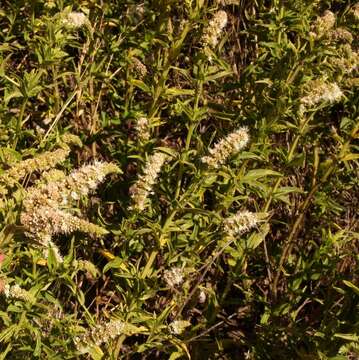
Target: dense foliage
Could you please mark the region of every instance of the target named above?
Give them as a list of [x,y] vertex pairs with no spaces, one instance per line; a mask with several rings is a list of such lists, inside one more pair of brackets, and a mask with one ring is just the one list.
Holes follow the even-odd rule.
[[0,5],[0,164],[0,266],[0,359],[188,359],[359,359],[359,274],[358,269],[359,143],[358,50],[359,4],[349,0],[247,0],[145,0],[141,2],[134,0],[1,0]]

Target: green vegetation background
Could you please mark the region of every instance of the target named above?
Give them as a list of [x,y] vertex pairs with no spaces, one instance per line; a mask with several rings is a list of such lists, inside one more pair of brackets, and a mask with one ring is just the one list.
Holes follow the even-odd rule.
[[[100,238],[80,233],[59,236],[54,239],[64,259],[61,264],[51,252],[47,260],[21,227],[22,198],[17,190],[31,186],[39,177],[39,172],[30,172],[3,195],[0,212],[1,234],[0,359],[187,359],[359,359],[358,306],[358,196],[359,120],[358,99],[358,5],[351,1],[266,1],[146,0],[142,2],[126,0],[76,1],[56,0],[0,1],[0,161],[4,172],[23,160],[57,148],[65,134],[77,134],[83,141],[59,168],[67,173],[95,159],[115,163],[123,173],[109,176],[93,195],[78,200],[76,212],[109,232]],[[169,155],[143,211],[131,209],[131,189],[153,151],[163,151]],[[235,154],[220,169],[208,169],[200,160],[221,138],[246,125],[251,138],[245,150]],[[229,240],[223,230],[223,220],[244,209],[268,215],[254,230]],[[75,339],[117,318],[127,324],[130,330],[112,337],[103,344],[79,348]],[[228,21],[215,46],[205,46],[204,35],[219,10],[227,12]],[[315,87],[336,83],[343,93],[339,101],[323,97],[316,101]],[[6,284],[17,285],[31,294],[32,301],[5,296]],[[179,286],[169,286],[163,275],[172,269],[180,269],[183,278]],[[71,11],[83,12],[87,21],[80,27],[65,22]],[[328,10],[335,14],[335,24],[328,29],[316,19]],[[148,136],[139,136],[139,119],[148,119]],[[303,114],[302,107],[305,95],[312,103]],[[183,320],[183,329],[173,330],[174,321]]]

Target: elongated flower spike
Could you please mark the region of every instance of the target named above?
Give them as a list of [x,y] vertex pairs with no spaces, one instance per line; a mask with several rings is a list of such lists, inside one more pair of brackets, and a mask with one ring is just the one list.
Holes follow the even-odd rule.
[[76,135],[70,134],[66,134],[62,136],[60,144],[62,147],[52,151],[47,151],[37,155],[32,158],[26,159],[14,164],[12,167],[0,175],[0,185],[1,189],[4,187],[12,187],[21,179],[25,177],[25,176],[34,172],[43,172],[54,168],[58,164],[64,162],[70,153],[70,149],[69,145],[74,145],[81,146],[82,144],[80,139]]
[[92,328],[90,331],[75,339],[75,343],[79,348],[83,344],[87,344],[91,342],[98,346],[109,341],[109,340],[114,338],[122,334],[126,326],[124,322],[120,320],[112,320],[106,323],[99,324]]
[[133,203],[130,209],[141,211],[145,209],[146,205],[146,200],[151,193],[154,186],[161,170],[161,169],[168,157],[168,155],[161,152],[157,152],[152,155],[149,158],[142,175],[141,175],[136,183],[132,186],[130,190]]
[[235,237],[243,234],[247,232],[253,228],[257,226],[260,221],[260,217],[255,213],[246,210],[244,211],[239,211],[234,215],[224,220],[223,225],[224,231],[227,235],[231,237]]
[[351,32],[344,28],[338,28],[328,34],[331,40],[339,42],[348,43],[352,43],[353,41],[353,36]]
[[82,27],[85,25],[89,24],[89,21],[87,17],[84,13],[80,12],[69,12],[63,17],[62,22],[64,26],[70,29],[73,28],[73,29],[77,29]]
[[300,100],[300,112],[302,113],[306,110],[312,107],[321,103],[329,103],[329,104],[337,102],[344,96],[342,91],[336,83],[327,83],[321,80],[314,80],[308,84],[309,92],[304,96]]
[[318,37],[327,36],[329,31],[335,26],[336,18],[334,13],[328,10],[326,11],[325,11],[323,15],[317,18],[312,28],[314,32],[310,33],[315,36],[313,37]]
[[74,341],[76,348],[82,353],[88,352],[91,348],[95,346],[99,346],[112,340],[121,335],[126,335],[128,336],[146,331],[146,328],[141,326],[139,327],[133,325],[116,319],[113,319],[109,321],[97,324],[85,333],[75,338]]
[[166,283],[169,287],[174,288],[179,285],[183,283],[184,279],[183,274],[183,270],[180,268],[176,267],[168,270],[165,270],[163,277]]
[[32,295],[27,291],[23,289],[18,285],[16,284],[12,285],[6,284],[4,288],[4,294],[6,298],[11,299],[16,299],[21,300],[25,302],[32,302],[34,299]]
[[69,148],[66,149],[58,149],[54,151],[50,152],[51,151],[45,152],[33,158],[24,160],[17,163],[12,167],[1,175],[0,176],[0,183],[2,183],[8,187],[14,186],[16,182],[23,178],[27,175],[35,171],[43,171],[48,170],[52,168],[59,163],[63,162],[68,156],[70,152]]
[[95,161],[93,164],[85,165],[66,176],[62,172],[54,171],[47,174],[44,182],[40,182],[36,185],[27,190],[23,203],[23,211],[20,216],[20,220],[26,231],[27,235],[37,241],[44,251],[45,257],[51,247],[58,261],[61,262],[62,258],[58,249],[52,241],[52,236],[58,234],[69,234],[75,231],[79,231],[90,234],[99,235],[103,235],[108,232],[101,227],[79,218],[64,210],[70,208],[75,201],[79,200],[81,196],[86,196],[95,189],[105,178],[108,174],[112,173],[119,172],[118,167],[112,163],[108,163]]
[[134,72],[138,75],[139,79],[143,79],[147,74],[148,71],[147,68],[138,58],[134,57],[130,60],[132,60],[132,65]]
[[218,142],[213,148],[209,150],[210,155],[202,157],[202,162],[213,168],[217,168],[224,164],[227,161],[228,157],[238,152],[246,146],[249,140],[249,136],[247,128],[242,127]]
[[359,63],[359,53],[353,50],[350,44],[346,44],[338,48],[338,54],[341,56],[332,58],[328,62],[333,65],[338,69],[339,69],[344,73],[349,74],[358,69]]
[[138,139],[143,142],[148,141],[150,138],[150,133],[149,120],[145,117],[141,117],[137,119],[135,126],[137,133]]
[[216,13],[215,13],[213,17],[210,21],[208,26],[204,31],[202,38],[202,42],[204,47],[208,46],[212,48],[216,47],[218,43],[221,34],[223,30],[226,26],[228,21],[228,17],[226,12],[222,10],[221,10]]

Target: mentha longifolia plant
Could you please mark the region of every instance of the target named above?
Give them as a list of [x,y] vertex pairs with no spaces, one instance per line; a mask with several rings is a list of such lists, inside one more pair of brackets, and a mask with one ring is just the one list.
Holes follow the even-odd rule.
[[64,172],[54,169],[55,165],[65,161],[70,152],[68,142],[81,142],[78,138],[70,135],[66,135],[62,144],[63,147],[52,152],[46,152],[34,158],[22,161],[12,167],[1,175],[0,180],[4,189],[3,193],[8,193],[7,187],[12,187],[25,176],[35,172],[44,172],[35,185],[25,189],[21,195],[22,199],[22,208],[20,216],[20,223],[24,227],[26,235],[41,247],[46,258],[50,249],[54,251],[57,261],[62,262],[62,257],[52,238],[55,234],[68,234],[78,231],[90,234],[100,235],[107,234],[106,230],[99,226],[73,215],[74,205],[81,197],[85,197],[95,190],[108,174],[119,172],[118,166],[110,163],[96,161],[92,164],[85,165],[66,176]]
[[[40,252],[41,264],[54,261],[59,266],[66,266],[64,256],[59,248],[59,235],[70,235],[75,232],[80,232],[94,236],[93,241],[109,233],[106,229],[78,216],[76,209],[79,200],[89,197],[108,175],[122,173],[115,163],[95,161],[72,171],[68,174],[56,167],[65,161],[70,153],[70,145],[80,144],[80,140],[75,136],[67,134],[62,138],[59,148],[16,163],[2,173],[0,179],[2,186],[2,208],[9,206],[11,197],[21,202],[21,207],[19,220],[30,247]],[[116,318],[107,322],[100,322],[82,335],[76,336],[73,340],[77,350],[81,353],[101,354],[100,345],[119,336],[145,333],[149,330]],[[154,193],[154,185],[161,181],[160,176],[161,169],[165,162],[170,162],[170,155],[156,150],[148,159],[143,171],[130,190],[132,204],[129,208],[129,212],[145,212],[151,201],[150,195]],[[247,128],[240,128],[218,142],[201,160],[203,164],[202,169],[204,178],[208,169],[218,169],[247,145],[249,140],[249,134]],[[219,230],[229,239],[225,248],[235,241],[236,237],[245,233],[256,227],[264,216],[244,210],[240,211],[224,220]],[[37,303],[36,293],[33,289],[28,291],[9,278],[2,277],[3,295],[10,301],[15,300],[31,304]],[[188,281],[188,270],[178,267],[172,267],[164,272],[163,281],[174,293],[174,298],[178,297],[178,301],[183,301],[183,296],[176,290],[183,282]],[[191,323],[187,320],[173,319],[168,328],[170,334],[180,335]],[[34,173],[41,174],[33,185],[23,188],[19,182],[27,175]],[[96,274],[97,268],[88,260],[79,260],[74,263]]]
[[[345,334],[348,315],[339,314],[339,304],[345,296],[341,273],[330,306],[326,305],[329,274],[311,273],[312,267],[335,272],[340,268],[334,261],[341,258],[340,236],[351,239],[345,229],[330,237],[342,219],[337,216],[326,230],[326,215],[318,218],[317,226],[307,229],[304,221],[315,223],[317,216],[311,205],[342,214],[335,203],[326,204],[325,193],[330,187],[330,176],[338,169],[351,175],[351,160],[358,160],[350,141],[358,136],[359,128],[352,125],[347,102],[358,83],[358,45],[352,29],[358,28],[359,5],[347,6],[341,18],[324,4],[315,11],[299,2],[258,2],[248,3],[235,0],[161,2],[103,1],[103,8],[84,0],[75,11],[56,0],[43,3],[44,17],[35,16],[43,5],[18,8],[35,21],[18,43],[35,51],[23,62],[30,68],[37,58],[40,70],[3,76],[9,69],[1,65],[0,84],[6,86],[5,106],[18,103],[21,110],[0,108],[0,114],[17,118],[9,136],[16,150],[31,143],[26,130],[52,151],[34,150],[19,152],[6,150],[11,160],[0,173],[0,217],[5,226],[0,233],[4,254],[0,253],[0,319],[0,351],[12,358],[50,358],[111,359],[136,357],[151,358],[200,358],[224,357],[225,347],[235,348],[229,358],[284,358],[266,349],[280,348],[280,355],[292,345],[297,356],[309,344],[317,344],[330,333],[325,321],[338,322],[327,343],[350,338],[355,344],[358,338]],[[75,152],[75,146],[83,146],[77,136],[66,133],[55,140],[53,133],[62,131],[66,123],[83,135],[84,144],[94,143],[92,160],[74,162],[74,154],[87,158],[86,151]],[[12,40],[13,31],[24,26],[0,10],[0,24],[12,24],[0,37]],[[329,237],[333,251],[327,256],[318,233]],[[347,116],[339,126],[330,111],[333,107]],[[0,48],[1,56],[8,59],[6,50],[18,47],[12,43]],[[346,16],[355,24],[351,28],[343,23]],[[331,309],[319,320],[322,308]],[[100,156],[110,161],[94,160]]]

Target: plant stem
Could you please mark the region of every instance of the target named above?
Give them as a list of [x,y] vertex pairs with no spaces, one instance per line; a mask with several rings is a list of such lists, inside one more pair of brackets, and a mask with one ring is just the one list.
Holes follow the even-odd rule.
[[16,138],[13,146],[15,150],[19,139],[21,131],[23,119],[27,103],[28,99],[26,96],[23,100],[20,110],[20,113],[17,121],[16,132]]
[[334,170],[336,166],[336,162],[333,163],[327,170],[320,182],[313,186],[311,190],[308,194],[304,201],[301,205],[299,209],[300,213],[293,225],[290,233],[288,237],[279,262],[278,270],[274,278],[272,286],[272,296],[274,301],[278,300],[277,299],[278,290],[277,288],[280,277],[283,270],[283,266],[285,261],[288,257],[290,253],[295,240],[300,231],[300,227],[304,219],[312,199],[315,194],[318,190],[321,185],[326,182],[326,181]]

